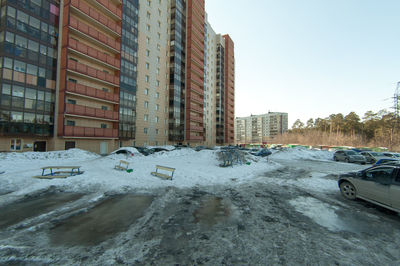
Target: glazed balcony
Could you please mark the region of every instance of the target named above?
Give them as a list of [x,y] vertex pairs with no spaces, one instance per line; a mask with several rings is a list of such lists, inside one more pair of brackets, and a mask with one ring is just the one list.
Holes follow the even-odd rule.
[[121,36],[121,32],[122,28],[114,21],[110,19],[109,19],[101,13],[99,12],[95,9],[86,4],[85,2],[77,0],[71,0],[71,3],[72,9],[76,15],[82,19],[86,20],[90,20],[90,22],[101,28],[105,31],[111,35],[118,37]]
[[69,25],[74,33],[75,33],[80,37],[86,40],[93,42],[98,45],[114,53],[120,54],[120,42],[115,40],[114,38],[109,37],[83,22],[74,17],[70,17],[69,24]]
[[100,10],[112,18],[117,21],[121,21],[122,19],[122,9],[120,4],[117,5],[108,0],[86,0],[96,8]]
[[189,108],[190,110],[203,114],[203,109],[202,107],[191,104]]
[[200,126],[189,125],[189,130],[195,132],[204,132],[204,128]]
[[190,135],[188,139],[190,141],[203,141],[203,136],[196,136]]
[[112,75],[99,70],[81,63],[68,59],[67,64],[67,68],[68,70],[87,78],[93,79],[93,80],[102,82],[109,85],[115,86],[119,86],[120,78],[119,76]]
[[64,126],[64,136],[70,137],[74,137],[95,138],[118,138],[118,129],[98,128],[85,127],[71,126]]
[[203,123],[203,117],[198,116],[200,117],[198,117],[191,115],[189,117],[190,122],[191,121],[195,121],[196,122]]
[[67,82],[67,84],[66,91],[73,94],[77,94],[89,97],[90,98],[96,98],[96,99],[117,104],[119,103],[119,94],[115,93],[106,92],[98,89],[71,82]]
[[65,113],[71,115],[81,116],[86,117],[102,120],[114,121],[118,121],[119,116],[119,112],[110,110],[104,110],[97,108],[72,104],[67,103],[66,106]]
[[71,38],[70,37],[68,41],[69,47],[69,48],[74,50],[77,54],[85,56],[92,61],[96,63],[102,64],[104,66],[112,68],[115,70],[119,70],[120,68],[120,60],[114,57],[104,53],[83,43]]
[[192,101],[196,102],[202,105],[204,104],[204,99],[201,97],[197,96],[194,94],[190,94],[189,98],[191,102]]

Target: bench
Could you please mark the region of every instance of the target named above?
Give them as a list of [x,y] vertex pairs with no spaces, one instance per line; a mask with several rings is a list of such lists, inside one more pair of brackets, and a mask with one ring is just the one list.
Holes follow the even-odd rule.
[[[34,176],[34,178],[46,179],[59,178],[65,178],[71,176],[79,175],[83,173],[84,172],[79,170],[81,166],[48,166],[46,167],[42,167],[42,175],[38,176]],[[47,174],[46,171],[51,171]]]
[[[156,165],[156,170],[155,172],[151,172],[151,175],[166,179],[168,179],[172,180],[173,175],[175,170],[175,168],[168,167],[164,166]],[[158,171],[161,170],[165,172],[163,173]]]
[[122,160],[120,160],[119,164],[115,165],[114,169],[122,171],[126,171],[128,170],[129,162]]

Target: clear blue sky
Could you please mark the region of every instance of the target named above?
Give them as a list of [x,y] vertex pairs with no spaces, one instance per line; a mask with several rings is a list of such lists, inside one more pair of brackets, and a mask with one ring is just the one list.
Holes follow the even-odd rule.
[[217,33],[229,33],[235,44],[236,81],[235,116],[265,113],[271,111],[289,113],[289,128],[297,118],[305,122],[310,118],[324,118],[333,113],[342,113],[346,115],[353,110],[362,118],[367,110],[377,111],[383,109],[390,109],[397,82],[400,81],[400,0],[212,0],[206,0],[206,10],[210,23]]

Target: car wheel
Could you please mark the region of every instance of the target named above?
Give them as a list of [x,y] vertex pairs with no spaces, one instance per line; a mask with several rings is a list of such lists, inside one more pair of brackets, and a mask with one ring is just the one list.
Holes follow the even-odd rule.
[[349,163],[349,159],[347,158],[345,158],[345,162],[348,163]]
[[356,190],[354,186],[350,183],[348,182],[344,182],[340,184],[340,190],[342,195],[347,199],[351,200],[355,200],[356,198]]
[[338,161],[338,159],[335,155],[334,157],[334,161]]

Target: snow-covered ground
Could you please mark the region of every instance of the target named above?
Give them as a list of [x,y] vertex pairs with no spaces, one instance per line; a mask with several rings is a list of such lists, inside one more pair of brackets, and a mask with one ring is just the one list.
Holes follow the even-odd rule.
[[[385,213],[359,201],[351,202],[342,198],[337,185],[338,173],[361,170],[367,166],[332,161],[333,152],[308,150],[300,148],[276,151],[267,159],[245,154],[247,164],[236,164],[231,167],[220,167],[219,150],[204,150],[197,152],[189,148],[166,151],[144,156],[133,150],[134,156],[118,154],[103,156],[77,149],[42,153],[0,153],[0,191],[0,264],[108,264],[162,264],[166,265],[185,264],[231,265],[242,264],[262,265],[271,264],[361,264],[398,264],[400,260],[398,251],[400,231],[400,216]],[[63,179],[38,179],[32,177],[41,174],[41,167],[56,165],[79,165],[84,173]],[[157,165],[176,168],[173,180],[164,180],[151,175]],[[128,161],[132,172],[114,170],[120,160]],[[376,245],[385,247],[375,253]]]

